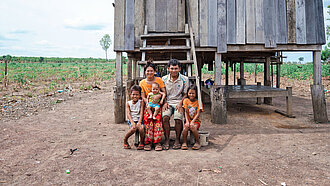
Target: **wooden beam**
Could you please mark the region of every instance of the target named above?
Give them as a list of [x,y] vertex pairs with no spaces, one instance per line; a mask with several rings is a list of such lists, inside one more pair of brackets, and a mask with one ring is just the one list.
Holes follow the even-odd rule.
[[[266,63],[264,65],[264,86],[271,86],[270,75],[270,61],[271,63],[270,57],[266,57]],[[270,97],[264,97],[264,103],[267,104],[271,105],[272,103],[272,98]]]
[[132,80],[132,63],[133,59],[132,58],[128,58],[127,65],[127,76],[128,80]]
[[321,69],[321,52],[319,51],[314,51],[313,54],[313,84],[316,85],[320,85],[322,84]]

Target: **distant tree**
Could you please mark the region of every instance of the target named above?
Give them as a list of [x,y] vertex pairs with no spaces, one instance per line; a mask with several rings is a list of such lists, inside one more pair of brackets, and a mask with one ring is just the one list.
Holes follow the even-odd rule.
[[105,34],[100,41],[99,41],[102,48],[105,52],[106,56],[106,61],[108,60],[107,57],[107,51],[112,43],[111,39],[109,35],[110,34]]
[[299,57],[298,59],[300,63],[304,61],[304,57]]
[[39,61],[42,62],[44,61],[44,57],[40,57]]

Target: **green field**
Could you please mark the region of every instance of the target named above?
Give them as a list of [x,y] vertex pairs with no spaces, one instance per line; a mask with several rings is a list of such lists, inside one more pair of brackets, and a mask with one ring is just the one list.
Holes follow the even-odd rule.
[[[115,76],[116,69],[114,62],[91,62],[87,63],[69,62],[58,62],[54,63],[40,62],[27,63],[17,62],[8,62],[8,74],[7,81],[9,85],[15,85],[21,88],[29,88],[42,85],[48,89],[47,91],[51,91],[56,89],[63,85],[65,86],[71,83],[80,82],[84,87],[87,82],[95,85],[103,81],[112,80]],[[300,80],[312,78],[313,70],[313,66],[311,63],[307,64],[296,64],[286,63],[281,66],[281,76]],[[330,63],[322,63],[322,77],[330,77]],[[255,64],[244,64],[245,72],[254,73]],[[0,77],[0,81],[3,82],[4,78],[4,74],[5,64],[1,62],[0,67],[1,72]],[[207,70],[207,65],[203,66],[202,73],[212,74],[215,72]],[[263,64],[257,64],[257,73],[263,73]],[[126,64],[124,64],[124,76],[127,73]],[[225,68],[223,63],[222,73],[225,74]],[[236,71],[239,72],[239,63],[236,67]],[[276,73],[276,68],[274,65],[274,73]],[[231,68],[229,73],[232,73]]]
[[[281,77],[287,77],[291,79],[303,80],[310,79],[312,78],[313,72],[313,65],[312,63],[302,64],[289,63],[285,63],[281,65]],[[328,63],[322,63],[321,67],[322,73],[322,77],[329,77],[330,75],[330,64]],[[244,64],[244,71],[253,74],[255,70],[255,64]],[[264,69],[264,65],[262,64],[257,64],[257,73],[263,73]],[[208,71],[208,68],[205,64],[202,70],[202,73],[207,74],[212,74],[215,72],[213,71]],[[238,65],[237,63],[235,71],[239,73],[240,67],[239,63]],[[225,72],[225,65],[223,62],[222,67],[222,74],[226,73]],[[273,73],[276,74],[276,66],[273,66]],[[229,68],[229,73],[232,73],[233,68]]]

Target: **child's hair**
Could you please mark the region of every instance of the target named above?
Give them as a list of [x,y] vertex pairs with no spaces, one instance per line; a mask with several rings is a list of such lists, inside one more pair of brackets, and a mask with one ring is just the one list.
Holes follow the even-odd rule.
[[133,91],[138,91],[140,95],[141,93],[141,87],[138,85],[133,85],[130,90],[132,94]]
[[157,85],[158,89],[159,88],[159,84],[155,82],[153,82],[152,85]]
[[196,96],[196,98],[198,98],[197,87],[197,86],[193,84],[189,86],[187,90],[187,96],[189,91],[190,90],[195,90]]

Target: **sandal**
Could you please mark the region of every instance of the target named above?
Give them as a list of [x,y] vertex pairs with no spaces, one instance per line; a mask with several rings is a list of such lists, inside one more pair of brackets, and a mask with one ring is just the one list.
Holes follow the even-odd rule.
[[129,144],[125,144],[123,145],[124,149],[131,149],[130,145]]
[[202,147],[200,146],[202,145],[198,144],[194,143],[196,144],[191,148],[194,150],[198,150]]
[[188,146],[185,144],[184,143],[181,147],[181,150],[188,150]]
[[148,144],[144,146],[144,150],[146,151],[150,151],[151,150],[151,146],[152,145]]
[[162,149],[165,150],[169,150],[170,147],[169,144],[165,145],[167,144],[163,144]]
[[155,151],[162,151],[163,150],[161,145],[158,143],[155,147]]
[[143,144],[139,144],[137,148],[137,150],[143,150],[144,149],[144,145]]
[[181,147],[181,144],[174,144],[172,148],[177,150],[178,149],[182,148]]

